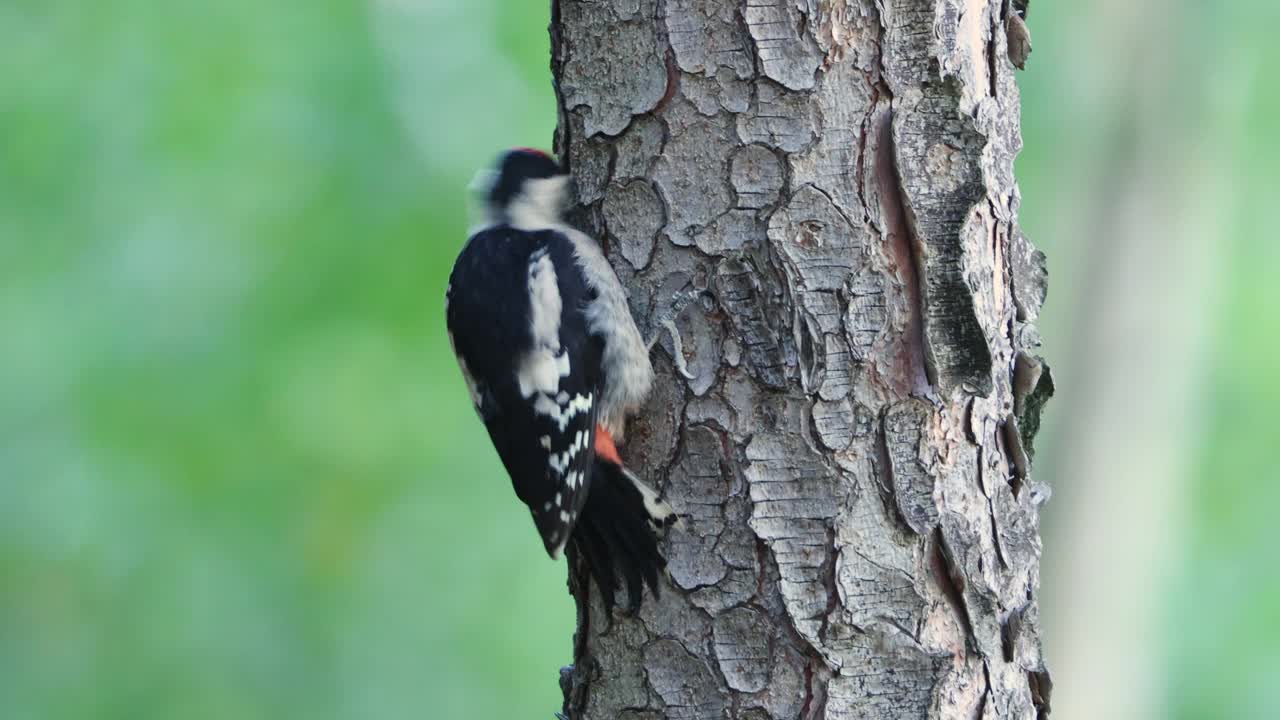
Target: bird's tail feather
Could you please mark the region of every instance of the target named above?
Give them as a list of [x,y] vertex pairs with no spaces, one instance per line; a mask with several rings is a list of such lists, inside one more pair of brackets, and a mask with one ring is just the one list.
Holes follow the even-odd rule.
[[627,590],[629,611],[636,611],[641,603],[643,586],[647,584],[656,598],[659,594],[659,576],[667,562],[658,548],[656,531],[675,522],[676,516],[670,507],[632,473],[618,463],[598,457],[594,461],[591,483],[582,513],[573,532],[573,541],[587,562],[591,576],[600,589],[605,606],[611,610],[620,579]]

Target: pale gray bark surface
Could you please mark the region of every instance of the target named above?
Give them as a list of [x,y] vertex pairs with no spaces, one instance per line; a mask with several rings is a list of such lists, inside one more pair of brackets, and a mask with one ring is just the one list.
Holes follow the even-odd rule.
[[[1043,259],[1018,230],[1013,160],[1020,147],[1018,93],[1006,51],[1006,6],[999,0],[557,0],[553,20],[553,65],[562,114],[556,148],[576,179],[576,223],[601,239],[631,294],[632,309],[645,331],[656,335],[676,296],[692,287],[704,295],[678,319],[682,348],[664,334],[656,393],[631,428],[623,454],[685,518],[664,544],[670,574],[660,601],[648,599],[638,618],[608,618],[578,566],[570,573],[579,613],[574,666],[564,672],[565,715],[573,719],[739,718],[1033,718],[1046,712],[1049,683],[1038,641],[1039,507],[1048,491],[1029,478],[1032,436],[1052,385],[1033,324],[1045,292]],[[670,358],[680,352],[693,379],[675,373]]]

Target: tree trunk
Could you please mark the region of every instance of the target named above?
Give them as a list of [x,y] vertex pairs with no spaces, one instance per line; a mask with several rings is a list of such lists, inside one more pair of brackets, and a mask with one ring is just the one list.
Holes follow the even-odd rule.
[[[556,148],[574,176],[578,205],[572,220],[604,241],[643,330],[663,338],[655,394],[631,427],[623,452],[629,463],[660,488],[685,521],[664,542],[670,579],[659,601],[647,600],[638,617],[607,617],[578,560],[571,557],[570,587],[579,607],[573,666],[563,671],[564,715],[571,719],[742,718],[1031,718],[1048,713],[1049,680],[1040,652],[1038,507],[1048,492],[1029,478],[1031,440],[1052,384],[1033,324],[1045,291],[1043,260],[1016,227],[1019,197],[1011,166],[1020,146],[1018,94],[1006,48],[1007,6],[997,0],[560,0],[553,9],[553,66],[561,112]],[[692,291],[701,295],[667,330],[677,298]]]

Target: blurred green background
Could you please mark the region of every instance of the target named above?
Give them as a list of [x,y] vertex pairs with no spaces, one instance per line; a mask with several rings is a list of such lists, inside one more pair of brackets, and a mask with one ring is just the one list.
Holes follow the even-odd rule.
[[[317,0],[309,3],[7,0],[0,4],[0,520],[0,718],[546,718],[559,704],[556,669],[569,660],[573,615],[562,564],[548,562],[469,408],[441,330],[441,298],[448,267],[465,234],[465,186],[474,170],[507,145],[549,146],[556,115],[548,74],[547,3]],[[1273,0],[1121,2],[1032,3],[1033,54],[1024,87],[1023,226],[1049,255],[1053,287],[1041,325],[1061,393],[1050,407],[1037,473],[1056,490],[1045,516],[1044,611],[1058,717],[1274,718],[1280,715],[1280,522],[1278,337],[1280,249],[1273,240],[1280,160],[1280,48],[1269,37],[1280,15]]]

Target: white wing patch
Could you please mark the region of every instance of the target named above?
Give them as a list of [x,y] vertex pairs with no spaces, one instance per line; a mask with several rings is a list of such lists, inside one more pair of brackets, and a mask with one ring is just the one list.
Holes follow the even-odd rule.
[[[577,518],[573,506],[575,493],[586,482],[582,470],[572,469],[590,445],[590,428],[576,431],[571,441],[563,436],[572,421],[584,415],[590,419],[596,399],[592,393],[572,395],[560,388],[560,381],[572,374],[569,353],[560,343],[560,321],[563,305],[557,282],[556,269],[547,249],[536,250],[530,257],[527,278],[529,297],[532,348],[519,359],[515,377],[522,397],[531,401],[534,412],[553,421],[559,432],[539,437],[538,442],[547,452],[547,467],[557,478],[561,488],[551,501],[544,503],[542,511],[567,526]],[[553,531],[549,539],[554,546],[550,555],[557,558],[568,539],[568,527],[560,527]]]
[[528,398],[536,393],[549,394],[555,393],[558,388],[560,379],[569,375],[570,367],[567,351],[560,350],[556,353],[544,348],[535,348],[523,357],[517,370],[517,380],[522,397]]
[[559,327],[562,304],[557,285],[556,271],[547,249],[544,247],[534,252],[530,257],[528,272],[528,290],[530,294],[530,302],[533,337],[536,344],[559,348]]
[[517,369],[517,380],[521,395],[527,399],[537,393],[556,395],[561,377],[569,376],[571,368],[568,353],[561,347],[559,338],[562,301],[558,289],[555,267],[545,247],[534,252],[530,257],[527,279],[533,347],[521,360]]
[[[548,459],[549,466],[559,475],[563,475],[571,466],[578,453],[587,448],[588,436],[587,431],[579,431],[576,435],[574,442],[562,453],[552,453]],[[572,486],[572,475],[577,473],[571,473],[567,480]]]
[[554,400],[546,394],[539,394],[535,400],[533,407],[534,411],[549,418],[557,423],[559,431],[563,431],[571,420],[577,415],[583,413],[588,413],[592,410],[593,395],[589,393],[585,395],[577,394],[563,408]]
[[558,560],[559,556],[569,539],[567,534],[562,541],[560,538],[562,529],[557,529],[551,533],[551,541],[558,544],[550,551],[550,557],[553,561]]
[[[560,554],[567,543],[568,537],[566,536],[564,540],[558,542],[558,544],[554,547],[550,553],[550,557],[552,561],[558,560]],[[552,542],[557,542],[560,533],[559,529],[552,534]]]

